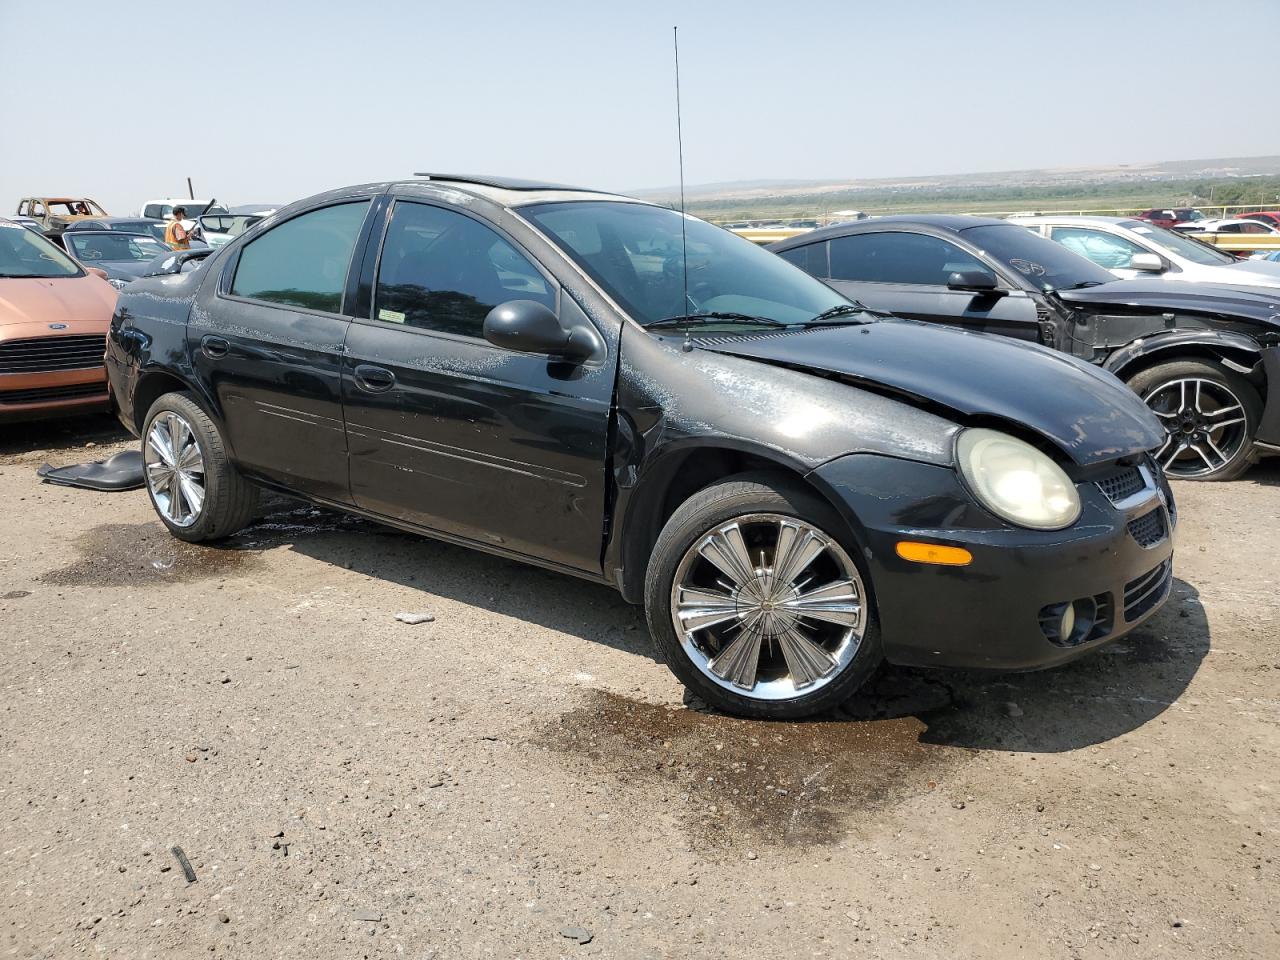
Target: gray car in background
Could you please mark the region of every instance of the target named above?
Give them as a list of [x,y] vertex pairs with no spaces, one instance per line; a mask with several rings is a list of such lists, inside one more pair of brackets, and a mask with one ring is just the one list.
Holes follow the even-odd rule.
[[67,252],[82,264],[100,268],[106,272],[108,281],[118,290],[132,280],[149,273],[149,265],[158,258],[173,251],[150,235],[112,230],[75,230],[64,233],[63,238]]
[[1093,216],[1047,216],[1010,217],[1008,222],[1015,223],[1056,242],[1122,278],[1162,276],[1182,281],[1253,286],[1280,287],[1280,264],[1263,260],[1243,260],[1182,233],[1132,218]]

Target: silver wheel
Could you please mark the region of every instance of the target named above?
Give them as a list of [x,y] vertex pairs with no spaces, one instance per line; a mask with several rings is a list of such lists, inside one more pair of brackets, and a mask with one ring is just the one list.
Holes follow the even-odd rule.
[[166,410],[155,416],[147,433],[143,451],[149,492],[158,511],[171,523],[179,527],[188,527],[198,519],[205,500],[205,469],[202,453],[191,426],[177,413]]
[[682,557],[674,576],[670,602],[672,621],[683,648],[695,667],[714,683],[736,694],[762,700],[782,700],[814,692],[834,680],[856,655],[865,629],[865,589],[853,561],[836,541],[808,522],[780,514],[749,514],[723,523],[697,539]]
[[1167,474],[1175,477],[1200,478],[1221,470],[1231,463],[1249,441],[1248,426],[1244,404],[1226,385],[1209,379],[1191,377],[1171,380],[1157,385],[1142,398],[1163,424],[1168,436],[1155,456]]

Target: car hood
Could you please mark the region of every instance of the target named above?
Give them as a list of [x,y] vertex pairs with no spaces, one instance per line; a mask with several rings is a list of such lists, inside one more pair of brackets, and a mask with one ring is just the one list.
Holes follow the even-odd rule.
[[1197,283],[1160,279],[1138,279],[1120,280],[1094,287],[1056,291],[1057,295],[1069,305],[1098,308],[1127,306],[1157,313],[1171,311],[1196,313],[1257,321],[1280,329],[1280,289],[1273,291],[1265,287],[1228,285],[1219,283]]
[[1250,285],[1262,285],[1280,287],[1280,263],[1263,260],[1248,259],[1215,268],[1221,272],[1224,283],[1238,283]]
[[94,261],[91,265],[103,269],[111,279],[131,280],[146,275],[153,260],[141,261],[128,260],[130,261]]
[[1051,442],[1082,466],[1153,449],[1161,443],[1165,433],[1153,413],[1113,375],[1067,355],[1016,340],[897,319],[870,323],[755,336],[699,338],[696,343],[705,349],[809,371],[841,375],[860,386],[881,389],[943,407],[973,421],[996,419],[1024,426]]
[[0,278],[0,328],[12,324],[35,322],[49,323],[82,320],[96,320],[109,321],[115,306],[116,291],[98,276],[86,275],[81,277],[49,278]]

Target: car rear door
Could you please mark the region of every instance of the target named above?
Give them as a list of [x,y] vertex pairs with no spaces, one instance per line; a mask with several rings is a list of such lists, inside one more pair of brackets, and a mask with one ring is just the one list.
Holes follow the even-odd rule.
[[575,302],[523,248],[485,219],[443,204],[401,199],[393,206],[377,262],[365,267],[372,286],[369,315],[354,322],[347,340],[343,385],[354,501],[361,508],[484,546],[587,572],[600,571],[605,505],[606,448],[615,369],[606,357],[579,365],[497,347],[483,339],[482,324],[491,307],[515,299],[537,300],[558,312],[562,322],[572,325],[589,322]]
[[194,369],[218,400],[233,458],[245,471],[310,496],[341,503],[350,502],[346,436],[341,403],[342,356],[350,318],[343,313],[351,264],[370,211],[372,197],[354,196],[312,208],[283,221],[235,252],[217,277],[204,284],[188,325],[188,341]]
[[[1025,293],[1004,283],[994,265],[958,244],[930,234],[900,229],[856,233],[828,240],[826,282],[840,292],[875,309],[887,311],[903,317],[1032,340],[1039,340],[1040,332],[1034,303]],[[997,290],[988,292],[950,289],[947,284],[952,272],[984,272],[996,278]]]

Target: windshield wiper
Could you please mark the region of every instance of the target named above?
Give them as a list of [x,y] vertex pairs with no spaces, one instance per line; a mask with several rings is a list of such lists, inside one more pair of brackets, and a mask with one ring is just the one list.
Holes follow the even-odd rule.
[[803,326],[807,327],[824,324],[845,316],[867,314],[877,315],[877,313],[858,301],[846,304],[839,304],[821,312],[804,322]]
[[784,328],[789,325],[771,318],[728,312],[710,312],[706,313],[669,317],[654,321],[644,325],[646,329],[678,326],[704,322],[729,321],[746,324],[764,326],[775,328]]

